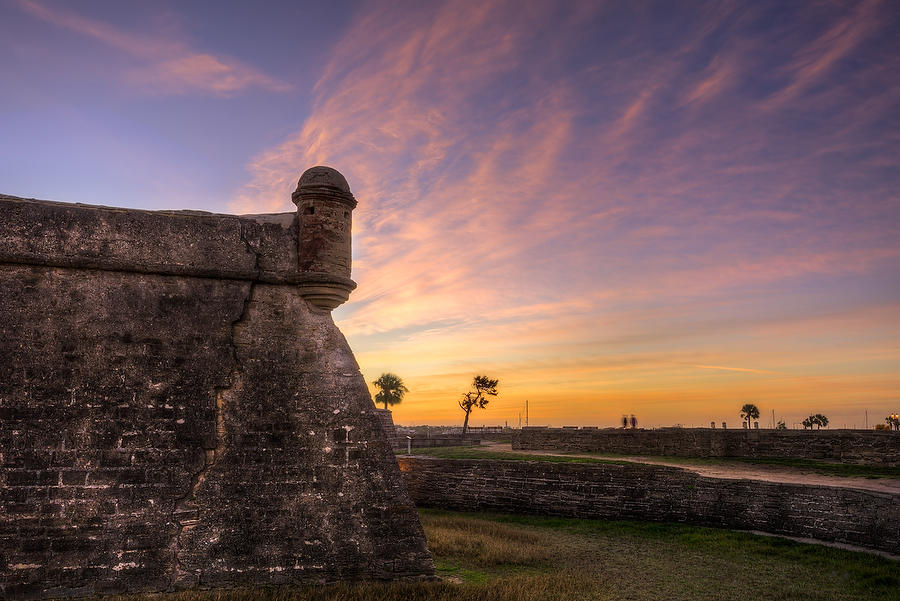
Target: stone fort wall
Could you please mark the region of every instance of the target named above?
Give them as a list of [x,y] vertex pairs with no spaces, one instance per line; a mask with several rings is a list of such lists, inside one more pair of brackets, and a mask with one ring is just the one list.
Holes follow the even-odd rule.
[[[417,516],[353,354],[328,310],[353,286],[345,274],[303,273],[300,217],[294,213],[243,217],[190,212],[152,212],[46,202],[4,196],[0,198],[0,473],[0,598],[32,598],[243,585],[430,576],[433,566]],[[300,294],[311,285],[318,306]],[[330,279],[338,282],[339,292],[326,289]]]
[[900,433],[885,431],[847,430],[739,430],[673,428],[654,430],[547,428],[525,428],[514,435],[512,448],[527,450],[555,450],[636,455],[662,455],[690,457],[801,458],[867,465],[900,466]]
[[398,460],[413,499],[418,506],[469,511],[490,511],[596,519],[625,519],[678,522],[696,525],[758,531],[849,544],[900,555],[900,496],[845,488],[709,478],[679,468],[641,464],[592,463],[588,464],[485,460],[454,460],[399,456]]

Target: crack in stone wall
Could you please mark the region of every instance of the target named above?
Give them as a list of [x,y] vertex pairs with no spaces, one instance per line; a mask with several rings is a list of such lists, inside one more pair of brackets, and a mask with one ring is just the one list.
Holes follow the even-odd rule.
[[170,589],[185,588],[200,584],[202,577],[202,569],[192,570],[185,567],[181,560],[182,540],[186,530],[190,531],[199,521],[199,509],[194,503],[197,492],[203,484],[209,472],[214,468],[225,452],[227,432],[225,415],[228,405],[228,395],[241,386],[242,365],[236,351],[235,338],[237,328],[245,320],[253,300],[256,283],[250,283],[245,297],[242,311],[238,318],[230,323],[231,337],[232,368],[225,381],[227,385],[215,387],[215,410],[214,437],[215,445],[211,448],[203,447],[203,462],[201,468],[192,474],[192,485],[186,493],[173,501],[173,520],[176,525],[176,533],[173,542],[173,571]]
[[[228,395],[235,389],[240,387],[243,368],[237,350],[236,336],[238,328],[246,319],[253,300],[257,282],[252,280],[244,297],[242,309],[237,318],[230,323],[230,335],[231,369],[225,380],[225,386],[215,386],[215,400],[214,447],[203,447],[203,462],[201,467],[192,474],[192,484],[186,493],[174,500],[172,518],[176,526],[176,533],[172,541],[173,565],[170,589],[187,588],[200,584],[202,580],[202,569],[191,570],[183,564],[180,553],[183,548],[182,540],[186,530],[190,531],[199,521],[199,509],[194,503],[197,492],[203,484],[208,474],[220,460],[225,451],[227,431],[225,415],[228,405]],[[260,268],[260,254],[247,238],[244,223],[240,224],[240,238],[249,252],[254,255],[254,270],[259,274]]]

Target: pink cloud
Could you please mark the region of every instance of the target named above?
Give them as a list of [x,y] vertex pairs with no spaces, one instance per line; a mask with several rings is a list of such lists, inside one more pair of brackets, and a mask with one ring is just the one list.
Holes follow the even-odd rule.
[[[355,274],[361,285],[354,298],[367,304],[345,320],[349,332],[387,330],[440,319],[463,321],[474,311],[483,315],[514,297],[526,306],[539,300],[521,280],[530,268],[522,263],[525,254],[565,232],[577,237],[594,216],[609,223],[635,211],[602,205],[594,215],[585,214],[585,198],[611,189],[628,198],[640,191],[659,202],[693,193],[697,178],[682,172],[686,167],[665,165],[653,175],[655,181],[610,182],[612,166],[630,156],[621,147],[623,136],[631,146],[643,140],[653,126],[641,123],[656,92],[678,79],[672,60],[635,77],[645,88],[625,106],[611,131],[595,131],[591,169],[574,177],[564,172],[576,138],[572,123],[580,110],[573,87],[564,80],[519,111],[510,111],[475,136],[465,125],[466,94],[487,85],[496,74],[515,66],[515,56],[527,37],[520,32],[538,24],[543,16],[539,12],[501,32],[497,16],[505,3],[480,3],[477,10],[463,10],[451,1],[434,13],[424,12],[398,19],[390,10],[363,15],[342,42],[315,88],[319,93],[314,112],[297,135],[258,157],[248,166],[254,180],[239,193],[232,206],[237,211],[288,210],[297,166],[324,163],[347,165],[352,186],[361,201],[355,231],[359,251]],[[643,298],[686,291],[684,281],[691,281],[691,293],[701,294],[752,282],[771,282],[805,273],[839,273],[857,264],[864,253],[894,252],[876,248],[856,254],[795,252],[788,256],[740,257],[741,250],[711,255],[712,265],[694,262],[679,270],[666,270],[654,278],[654,288],[633,282],[622,296]],[[715,60],[684,95],[688,100],[709,102],[735,77],[734,59]],[[678,236],[677,226],[655,223],[628,231],[629,247],[637,249],[657,238]],[[660,144],[658,154],[670,163],[701,143],[691,133]],[[773,167],[746,161],[732,168],[728,175],[765,173]],[[756,218],[797,221],[791,212],[760,207]],[[690,217],[699,210],[685,205],[678,208],[684,221],[716,224],[706,216]],[[446,171],[457,155],[465,158],[471,167],[451,173]],[[486,282],[506,277],[504,296]],[[468,286],[480,291],[477,295],[459,293]],[[482,40],[494,37],[502,43],[486,46]],[[517,275],[502,273],[511,266],[522,271]],[[596,244],[597,232],[584,231]],[[715,217],[721,225],[730,216]],[[575,260],[592,260],[589,253]]]
[[[859,139],[862,119],[847,119],[841,128],[806,135],[801,151],[782,157],[779,123],[753,99],[735,95],[745,76],[758,66],[746,51],[754,45],[744,39],[704,61],[699,72],[687,70],[704,41],[735,14],[728,8],[706,16],[674,55],[651,56],[641,53],[566,75],[553,60],[566,61],[564,44],[547,50],[547,63],[525,61],[528,46],[552,18],[550,4],[516,12],[508,2],[450,2],[432,8],[373,7],[350,27],[316,85],[314,108],[301,130],[249,162],[250,182],[236,193],[231,208],[238,212],[291,211],[290,194],[303,167],[325,163],[344,171],[360,204],[354,215],[354,275],[360,286],[335,317],[353,343],[364,371],[393,370],[409,375],[414,399],[433,406],[478,370],[494,370],[512,390],[566,403],[572,398],[585,416],[603,414],[591,405],[613,408],[616,396],[659,407],[667,399],[682,402],[731,402],[737,394],[763,394],[786,401],[823,387],[781,369],[815,346],[816,326],[797,327],[791,354],[778,352],[786,343],[778,334],[761,341],[754,336],[785,317],[773,309],[803,278],[822,282],[877,272],[900,255],[896,242],[884,238],[877,192],[852,188],[808,192],[829,168],[814,151]],[[581,78],[600,78],[614,71],[628,77],[603,79],[598,96],[590,97]],[[810,82],[820,71],[792,62],[788,71]],[[841,201],[852,205],[852,223],[846,226]],[[841,353],[830,348],[819,358],[835,362]],[[782,378],[778,392],[766,391],[773,378]]]
[[687,104],[694,103],[703,104],[712,100],[725,91],[735,80],[737,76],[737,69],[733,63],[720,57],[716,57],[708,68],[702,73],[700,81],[686,92],[683,102]]
[[879,10],[882,4],[881,0],[868,0],[859,3],[855,11],[839,21],[817,38],[797,53],[794,60],[784,68],[790,78],[789,84],[764,102],[765,108],[771,110],[793,100],[830,72],[836,63],[843,59],[870,35],[879,25]]
[[702,369],[739,372],[761,374],[773,374],[778,372],[749,368],[733,367],[712,365],[704,365],[696,364],[691,367]]
[[615,125],[610,135],[611,138],[618,139],[623,137],[632,131],[646,111],[648,103],[655,90],[653,89],[648,89],[642,91],[626,108],[624,112]]
[[125,72],[124,77],[129,84],[148,92],[177,94],[200,93],[227,96],[251,88],[258,88],[276,92],[290,91],[294,87],[233,58],[197,52],[181,41],[161,37],[157,38],[136,33],[120,31],[103,22],[82,17],[76,14],[49,8],[33,0],[16,0],[23,10],[35,17],[57,26],[91,38],[101,43],[130,55],[142,64]]
[[189,53],[130,71],[126,75],[126,80],[133,85],[150,90],[164,90],[175,93],[206,92],[226,96],[247,89],[256,87],[278,92],[291,91],[292,86],[274,79],[234,60],[205,54]]

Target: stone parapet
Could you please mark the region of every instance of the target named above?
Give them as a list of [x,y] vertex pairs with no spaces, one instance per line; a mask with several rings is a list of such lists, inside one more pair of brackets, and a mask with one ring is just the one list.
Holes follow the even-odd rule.
[[0,262],[56,267],[257,281],[290,285],[299,282],[297,217],[295,213],[252,216],[237,216],[187,211],[147,211],[45,201],[0,195],[0,221],[4,226],[0,236]]

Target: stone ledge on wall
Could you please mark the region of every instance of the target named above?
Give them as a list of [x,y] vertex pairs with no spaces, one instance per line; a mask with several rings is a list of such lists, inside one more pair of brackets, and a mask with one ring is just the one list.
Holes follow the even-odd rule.
[[250,280],[272,283],[294,283],[299,281],[298,264],[297,218],[295,213],[249,216],[224,215],[194,211],[149,211],[47,201],[0,195],[0,223],[4,223],[4,232],[0,239],[0,263],[7,263],[139,273]]

